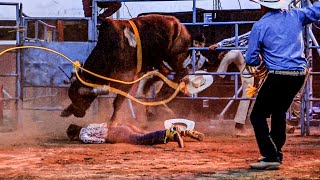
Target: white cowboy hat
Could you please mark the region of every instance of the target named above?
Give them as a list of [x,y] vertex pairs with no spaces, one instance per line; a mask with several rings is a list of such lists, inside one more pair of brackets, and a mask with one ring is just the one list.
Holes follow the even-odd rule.
[[[196,94],[202,91],[207,88],[213,83],[213,79],[212,75],[188,75],[189,82],[186,85],[186,93],[189,95]],[[200,74],[209,73],[205,71],[196,71],[195,74],[199,73]]]
[[249,0],[251,1],[259,4],[266,7],[273,9],[287,9],[289,8],[289,4],[293,1],[291,0]]
[[195,127],[195,122],[190,120],[184,119],[169,119],[164,122],[165,129],[168,129],[172,127],[173,126],[177,126],[179,127],[181,131],[189,130],[193,130]]

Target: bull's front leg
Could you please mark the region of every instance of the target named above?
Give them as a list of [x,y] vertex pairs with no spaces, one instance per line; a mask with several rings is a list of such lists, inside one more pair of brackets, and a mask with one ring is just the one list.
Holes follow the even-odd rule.
[[168,60],[168,64],[172,67],[173,71],[176,73],[174,78],[173,81],[177,83],[180,83],[187,74],[188,76],[188,72],[187,68],[183,67],[183,63],[188,56],[188,53],[184,53],[186,52],[182,53],[178,53],[172,57]]
[[[119,117],[118,117],[121,106],[126,98],[127,97],[117,94],[113,102],[113,113],[110,119],[110,124],[114,126],[119,119]],[[118,72],[116,76],[117,76],[117,78],[127,82],[132,81],[133,81],[135,75],[135,70],[131,71],[125,72]],[[124,92],[129,93],[133,85],[131,84],[132,85],[117,83],[113,83],[109,85],[112,87],[118,89]]]
[[176,83],[181,83],[179,82],[184,81],[184,78],[187,74],[188,76],[188,70],[185,68],[179,68],[181,67],[178,68],[175,70],[176,74],[174,77],[173,81]]
[[116,124],[116,122],[118,119],[118,114],[122,104],[126,97],[125,97],[121,95],[116,95],[116,97],[113,102],[113,113],[110,120],[110,124],[111,126]]

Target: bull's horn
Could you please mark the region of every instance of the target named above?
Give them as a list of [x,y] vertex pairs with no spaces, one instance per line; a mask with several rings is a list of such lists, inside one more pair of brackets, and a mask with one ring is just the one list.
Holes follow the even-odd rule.
[[80,95],[104,95],[109,94],[109,88],[108,86],[104,86],[100,88],[96,88],[90,89],[92,88],[85,88],[83,87],[79,88],[78,92],[79,92]]
[[78,89],[78,93],[81,95],[93,95],[96,93],[94,93],[92,88],[86,88],[82,87]]

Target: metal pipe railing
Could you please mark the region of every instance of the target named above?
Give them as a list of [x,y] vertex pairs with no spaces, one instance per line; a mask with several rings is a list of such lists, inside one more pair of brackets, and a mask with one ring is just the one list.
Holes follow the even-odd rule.
[[17,6],[21,3],[17,3],[5,2],[0,2],[0,5],[6,5],[13,6]]

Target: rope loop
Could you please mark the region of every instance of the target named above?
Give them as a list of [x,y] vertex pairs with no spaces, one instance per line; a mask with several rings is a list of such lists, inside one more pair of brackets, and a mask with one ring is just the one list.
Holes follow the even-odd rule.
[[[242,73],[241,76],[245,78],[252,78],[252,77],[260,79],[260,83],[257,83],[257,85],[252,84],[248,84],[248,86],[245,91],[248,98],[253,98],[257,93],[261,87],[267,76],[269,71],[266,67],[264,62],[263,62],[258,66],[260,67],[256,67],[250,66],[246,64],[244,69],[243,69],[241,73]],[[249,74],[249,76],[245,76],[244,73],[245,69]]]
[[81,68],[81,63],[78,61],[77,61],[73,62],[74,69],[75,68]]

